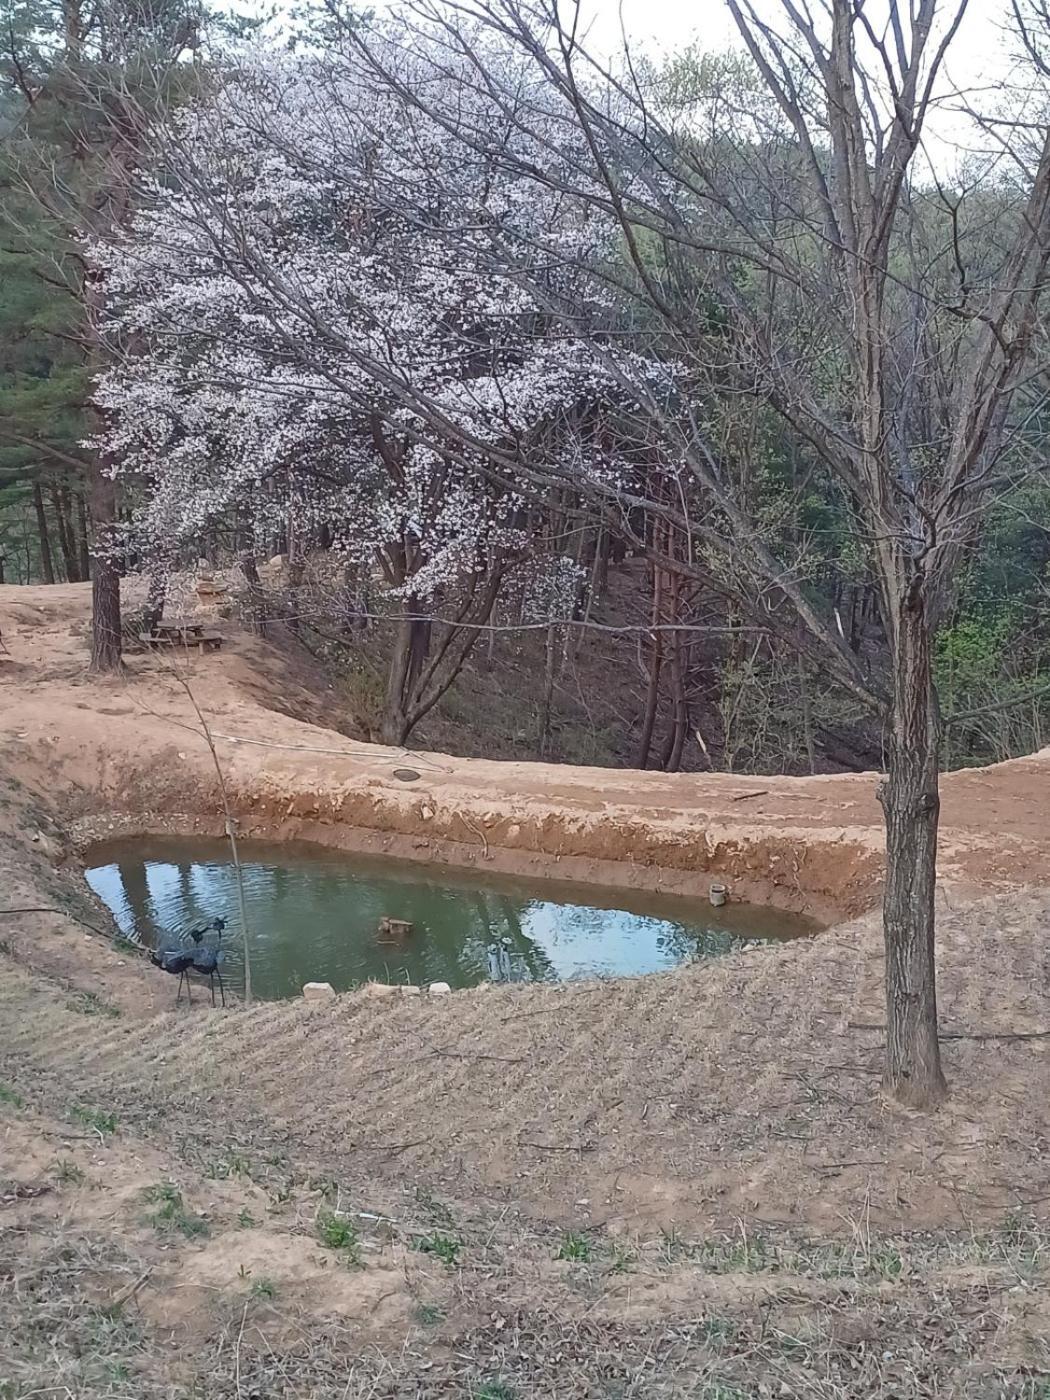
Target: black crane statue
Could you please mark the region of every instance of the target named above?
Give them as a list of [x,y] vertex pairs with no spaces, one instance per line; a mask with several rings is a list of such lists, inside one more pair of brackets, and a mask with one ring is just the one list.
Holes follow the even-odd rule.
[[211,991],[211,1003],[215,1005],[215,985],[218,981],[222,1007],[226,1006],[224,987],[219,966],[221,937],[226,925],[226,919],[217,916],[210,924],[173,936],[172,940],[150,951],[150,961],[156,966],[180,979],[175,1005],[180,1003],[184,983],[186,987],[188,1001],[192,1004],[191,973],[195,972],[207,978]]

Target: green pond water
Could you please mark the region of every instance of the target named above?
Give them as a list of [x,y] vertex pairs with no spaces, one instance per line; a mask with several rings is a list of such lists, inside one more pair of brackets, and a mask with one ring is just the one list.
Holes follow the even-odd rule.
[[[458,873],[444,867],[333,853],[323,848],[245,842],[239,847],[245,884],[254,995],[267,1000],[298,996],[305,981],[326,981],[342,991],[368,979],[424,984],[440,980],[458,988],[489,980],[529,981],[642,974],[715,957],[750,943],[810,936],[819,928],[812,919],[760,906],[733,904],[714,910],[708,902],[593,886]],[[235,875],[226,842],[166,838],[117,842],[95,848],[89,856],[88,883],[110,909],[123,933],[149,946],[169,945],[190,928],[222,915],[230,922],[223,939],[223,978],[236,989],[243,978]],[[384,916],[413,923],[412,935],[394,945],[378,940],[378,927]]]

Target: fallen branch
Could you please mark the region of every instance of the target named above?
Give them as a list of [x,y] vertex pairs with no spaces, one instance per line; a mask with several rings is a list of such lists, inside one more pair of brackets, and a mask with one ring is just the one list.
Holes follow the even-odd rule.
[[552,1152],[589,1152],[597,1149],[597,1142],[592,1142],[572,1145],[554,1144],[545,1144],[532,1141],[518,1139],[517,1146]]
[[734,796],[730,800],[735,803],[769,794],[769,789],[762,789],[748,792]]
[[0,909],[0,916],[11,916],[29,913],[50,913],[66,918],[78,923],[107,940],[113,941],[115,937],[128,936],[103,931],[95,925],[67,910],[62,910],[51,907],[37,906],[29,906],[5,909]]
[[130,1282],[118,1291],[104,1310],[107,1314],[111,1316],[121,1309],[125,1303],[131,1300],[148,1279],[152,1272],[154,1266],[150,1265],[134,1280]]
[[[1031,1032],[959,1032],[943,1031],[939,1033],[939,1040],[1006,1041],[1021,1041],[1050,1039],[1050,1029]],[[885,1024],[871,1023],[847,1022],[847,1029],[867,1031],[885,1031]]]
[[478,837],[482,844],[483,848],[483,856],[487,859],[489,852],[489,846],[487,838],[482,830],[461,812],[456,813],[467,827]]
[[528,1056],[514,1056],[510,1057],[484,1053],[478,1053],[465,1051],[461,1052],[436,1047],[428,1046],[429,1053],[433,1055],[447,1058],[464,1059],[474,1061],[492,1061],[509,1064],[516,1063],[521,1063],[527,1060]]

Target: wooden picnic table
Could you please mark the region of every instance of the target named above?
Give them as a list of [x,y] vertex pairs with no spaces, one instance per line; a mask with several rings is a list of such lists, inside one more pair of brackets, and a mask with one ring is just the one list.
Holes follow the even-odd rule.
[[153,634],[158,637],[174,636],[181,639],[187,636],[199,637],[204,633],[205,624],[199,620],[185,619],[170,619],[158,621],[153,628]]
[[221,648],[222,638],[219,633],[208,630],[206,623],[191,619],[170,619],[157,622],[151,632],[140,634],[140,640],[148,646],[170,646],[197,647],[201,653]]

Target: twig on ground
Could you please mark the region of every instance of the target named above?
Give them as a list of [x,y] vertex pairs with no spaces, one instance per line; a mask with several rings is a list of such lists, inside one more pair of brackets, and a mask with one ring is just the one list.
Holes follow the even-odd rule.
[[579,1144],[546,1144],[528,1140],[518,1139],[517,1146],[552,1152],[587,1152],[596,1150],[598,1145],[596,1142],[591,1142]]
[[[939,1031],[939,1040],[1006,1041],[1018,1041],[1050,1039],[1050,1029],[1030,1032],[963,1032]],[[869,1031],[885,1031],[885,1024],[871,1023],[847,1022],[847,1029]]]
[[154,1266],[150,1265],[135,1279],[128,1283],[117,1292],[105,1309],[108,1314],[113,1315],[126,1303],[131,1300],[148,1279],[153,1271]]
[[465,825],[478,837],[482,844],[483,848],[483,856],[487,858],[489,853],[489,847],[487,838],[482,830],[474,823],[461,811],[457,811],[456,815],[458,815]]

